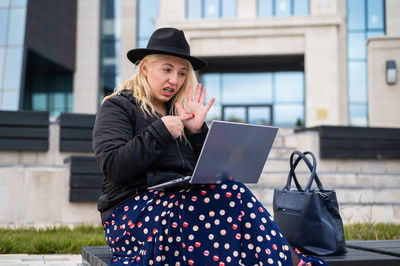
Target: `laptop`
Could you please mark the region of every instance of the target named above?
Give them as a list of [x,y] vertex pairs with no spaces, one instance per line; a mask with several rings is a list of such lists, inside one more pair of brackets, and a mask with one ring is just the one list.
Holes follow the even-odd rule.
[[235,180],[244,183],[257,183],[259,179],[272,146],[275,138],[278,131],[278,127],[213,120],[210,127],[197,162],[192,175],[172,180],[149,187],[148,190],[167,190],[165,189],[192,184],[219,184],[227,180]]

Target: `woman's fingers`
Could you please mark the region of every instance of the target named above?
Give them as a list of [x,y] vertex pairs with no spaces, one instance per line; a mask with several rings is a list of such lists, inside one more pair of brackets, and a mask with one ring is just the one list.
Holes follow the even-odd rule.
[[188,87],[187,98],[186,106],[188,106],[190,101],[193,101],[193,86],[191,83]]
[[192,114],[184,113],[186,114],[182,114],[177,117],[182,121],[184,121],[189,119],[193,119],[195,116],[196,115]]
[[207,113],[209,111],[215,101],[215,100],[214,96],[209,102],[206,107]]
[[204,105],[205,100],[206,96],[206,89],[204,86],[202,89],[199,103],[202,105]]
[[201,90],[201,86],[202,86],[199,82],[196,87],[195,95],[194,100],[195,102],[199,102],[200,98]]

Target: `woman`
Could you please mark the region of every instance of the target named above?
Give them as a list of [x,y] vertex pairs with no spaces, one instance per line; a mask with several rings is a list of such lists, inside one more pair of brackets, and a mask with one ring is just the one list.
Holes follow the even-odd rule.
[[182,187],[165,191],[148,191],[147,187],[172,179],[192,174],[208,129],[204,120],[215,99],[204,105],[206,89],[197,84],[194,94],[192,85],[197,83],[194,71],[208,66],[204,60],[190,56],[190,49],[183,32],[173,28],[163,28],[155,31],[145,49],[134,49],[128,52],[128,59],[137,65],[136,72],[133,78],[124,83],[119,90],[106,98],[97,115],[94,129],[93,146],[97,160],[104,173],[103,192],[99,199],[98,206],[101,215],[107,242],[113,253],[111,265],[261,265],[265,264],[284,265],[302,265],[303,261],[324,264],[323,260],[313,257],[298,256],[291,248],[268,212],[246,187],[239,182],[229,181],[220,185],[209,185]]

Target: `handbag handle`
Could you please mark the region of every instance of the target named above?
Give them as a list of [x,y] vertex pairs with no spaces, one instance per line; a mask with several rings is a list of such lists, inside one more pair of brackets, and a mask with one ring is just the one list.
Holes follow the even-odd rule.
[[[287,181],[286,185],[283,189],[290,190],[292,177],[294,181],[297,189],[301,191],[302,191],[302,188],[298,181],[295,173],[295,169],[300,161],[303,160],[307,165],[311,172],[310,178],[305,188],[305,191],[308,192],[310,191],[313,180],[315,180],[316,183],[319,190],[324,191],[323,185],[322,184],[316,172],[317,161],[314,154],[311,152],[307,151],[303,153],[302,153],[298,151],[295,151],[291,154],[290,159],[290,172],[289,172]],[[311,156],[313,160],[313,165],[306,156],[306,155],[310,155]],[[293,164],[293,159],[295,155],[299,156]]]

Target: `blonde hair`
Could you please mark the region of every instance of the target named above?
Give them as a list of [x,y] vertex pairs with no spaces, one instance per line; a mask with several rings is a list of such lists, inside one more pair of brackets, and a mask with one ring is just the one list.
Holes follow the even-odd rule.
[[[130,92],[138,101],[139,107],[143,112],[145,114],[160,117],[151,101],[152,97],[152,94],[148,83],[146,77],[142,71],[142,65],[146,62],[150,67],[156,62],[167,56],[160,54],[151,54],[144,57],[136,67],[133,77],[127,80],[120,85],[120,87],[111,94],[103,98],[103,103],[108,99],[119,93],[121,91],[126,90]],[[168,115],[178,115],[175,107],[175,103],[180,103],[185,109],[186,103],[186,98],[190,83],[195,87],[198,82],[194,71],[191,63],[185,60],[188,65],[188,69],[184,83],[180,89],[173,97],[170,101],[170,110],[166,110]]]

